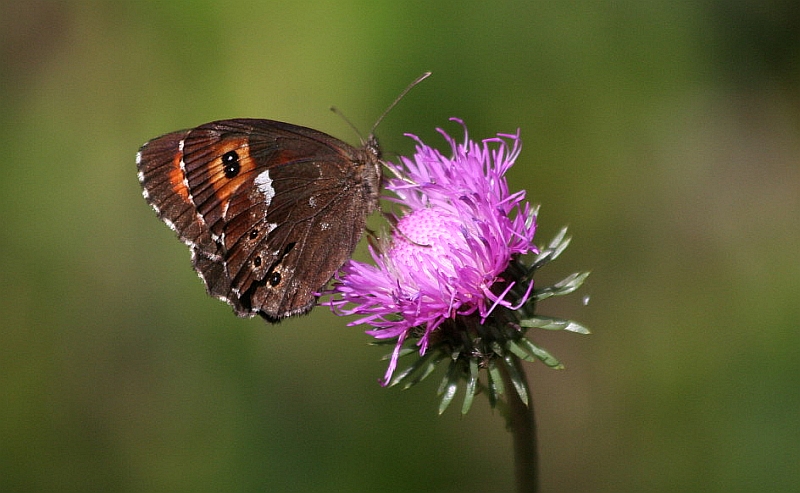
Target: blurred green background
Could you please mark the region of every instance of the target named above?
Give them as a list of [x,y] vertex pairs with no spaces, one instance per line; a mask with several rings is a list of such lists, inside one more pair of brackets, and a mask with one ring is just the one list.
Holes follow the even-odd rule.
[[406,392],[379,387],[384,349],[368,346],[369,337],[323,309],[275,326],[234,317],[228,306],[208,297],[190,266],[188,251],[156,217],[141,197],[133,158],[141,143],[160,134],[219,118],[264,117],[311,126],[357,144],[357,135],[327,108],[336,104],[364,133],[407,83],[427,69],[434,73],[394,109],[377,130],[387,154],[411,152],[410,131],[444,149],[434,127],[462,132],[448,117],[462,117],[476,139],[521,128],[524,152],[509,175],[512,189],[527,189],[530,202],[541,203],[539,242],[545,242],[566,223],[575,239],[565,254],[543,272],[543,283],[590,268],[584,295],[542,304],[542,313],[574,318],[594,329],[591,336],[546,332],[532,337],[568,364],[564,372],[528,364],[540,431],[543,492],[797,491],[800,486],[800,17],[795,2],[750,0],[563,2],[518,1],[124,2],[9,1],[0,3],[0,208],[0,277],[0,492],[88,492],[480,492],[513,490],[510,439],[499,416],[481,398],[463,419],[455,406],[438,418],[435,380]]

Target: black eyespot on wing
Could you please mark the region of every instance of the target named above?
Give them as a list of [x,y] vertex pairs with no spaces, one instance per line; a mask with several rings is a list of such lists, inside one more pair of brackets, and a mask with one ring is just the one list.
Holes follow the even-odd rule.
[[222,157],[222,161],[224,168],[224,173],[226,178],[230,179],[235,177],[239,174],[241,166],[239,160],[239,155],[234,149],[225,153]]
[[281,277],[280,273],[276,272],[273,272],[270,277],[268,281],[269,283],[272,287],[276,287],[280,283],[282,278]]

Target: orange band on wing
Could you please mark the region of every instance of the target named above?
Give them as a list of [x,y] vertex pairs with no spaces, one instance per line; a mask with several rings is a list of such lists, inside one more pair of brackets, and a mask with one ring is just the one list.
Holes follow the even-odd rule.
[[168,173],[168,177],[172,190],[181,197],[184,202],[190,203],[189,190],[186,181],[185,173],[181,165],[182,157],[182,153],[179,152],[174,155],[171,166]]

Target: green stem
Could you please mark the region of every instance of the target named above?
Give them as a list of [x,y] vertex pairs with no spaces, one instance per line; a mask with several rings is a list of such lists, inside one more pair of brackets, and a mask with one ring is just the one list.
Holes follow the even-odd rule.
[[513,438],[515,465],[515,474],[518,493],[538,493],[538,457],[535,418],[532,399],[524,370],[518,358],[512,358],[515,366],[516,371],[528,391],[528,403],[523,402],[513,387],[508,370],[504,365],[498,365],[502,370],[502,374],[506,389],[508,404],[508,426]]

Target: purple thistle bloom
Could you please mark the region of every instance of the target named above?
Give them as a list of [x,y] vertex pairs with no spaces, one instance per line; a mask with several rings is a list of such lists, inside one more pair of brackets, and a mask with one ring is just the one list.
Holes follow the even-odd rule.
[[381,240],[376,248],[370,247],[375,266],[351,260],[342,268],[329,292],[331,296],[325,303],[340,315],[361,315],[349,325],[368,324],[374,328],[366,332],[379,340],[395,340],[395,347],[382,384],[388,385],[397,366],[397,361],[404,343],[409,337],[416,338],[420,355],[424,355],[435,332],[445,324],[466,317],[473,318],[483,325],[499,307],[514,311],[529,301],[533,285],[532,279],[521,280],[510,274],[512,262],[521,255],[539,252],[533,242],[536,225],[535,211],[525,200],[525,191],[510,193],[504,176],[520,153],[519,131],[515,134],[504,134],[479,142],[469,140],[465,127],[464,143],[459,144],[441,129],[437,129],[450,145],[452,156],[448,158],[413,135],[406,134],[418,142],[413,158],[401,157],[399,163],[385,163],[395,177],[387,179],[385,188],[397,196],[387,199],[399,204],[401,211],[390,238]]

